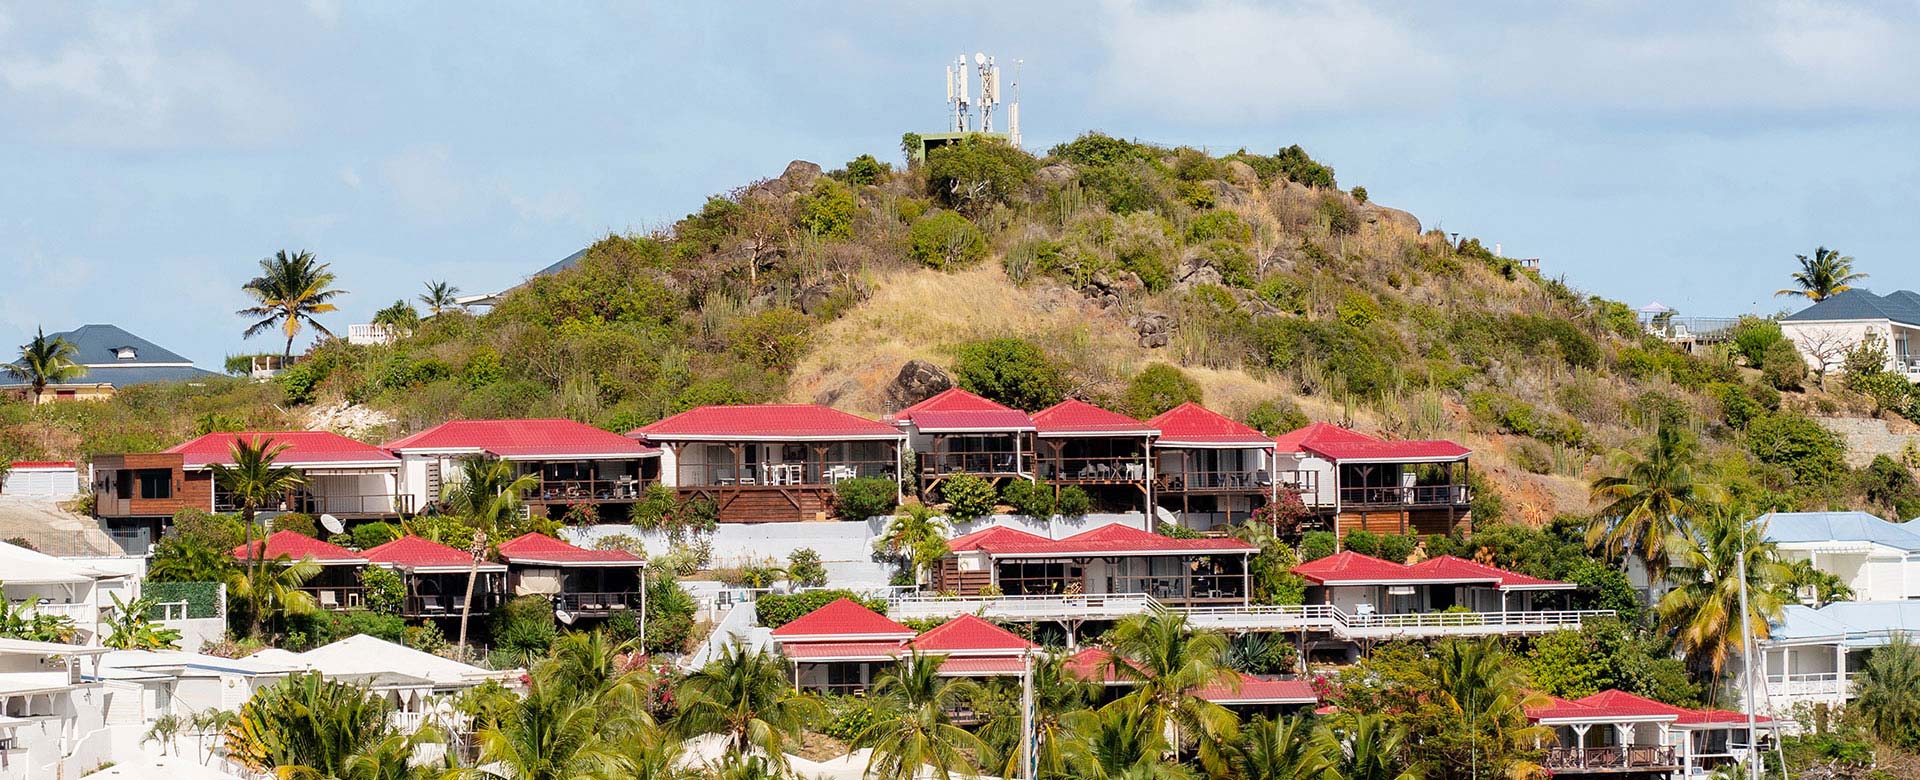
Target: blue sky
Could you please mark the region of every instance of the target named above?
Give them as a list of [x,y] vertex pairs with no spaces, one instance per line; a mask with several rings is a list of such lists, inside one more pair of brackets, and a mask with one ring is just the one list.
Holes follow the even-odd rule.
[[1794,256],[1824,242],[1854,256],[1877,288],[1920,287],[1919,241],[1920,11],[1912,3],[1395,3],[1113,2],[1004,4],[956,14],[948,3],[489,4],[199,3],[182,0],[148,5],[0,4],[0,344],[19,344],[33,328],[113,321],[214,367],[225,354],[275,349],[270,340],[240,341],[241,281],[274,249],[309,249],[331,263],[348,295],[331,322],[341,328],[439,278],[473,292],[499,289],[608,232],[663,228],[711,194],[778,173],[794,157],[832,167],[864,151],[893,158],[902,131],[939,129],[944,119],[942,64],[964,50],[1022,59],[1023,133],[1035,151],[1088,129],[1163,143],[1265,151],[1298,142],[1378,201],[1530,257],[1582,289],[1639,304],[1656,298],[1694,315],[1773,310]]

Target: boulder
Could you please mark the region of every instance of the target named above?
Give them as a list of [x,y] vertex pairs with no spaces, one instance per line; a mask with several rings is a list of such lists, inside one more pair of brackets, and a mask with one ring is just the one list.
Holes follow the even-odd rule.
[[1170,342],[1175,323],[1172,316],[1161,312],[1144,311],[1127,319],[1127,325],[1137,333],[1139,345],[1148,348],[1159,348],[1167,346]]
[[895,378],[883,391],[883,400],[889,409],[898,410],[912,405],[955,386],[952,376],[938,366],[926,361],[915,359],[904,364]]
[[815,181],[823,175],[821,167],[815,163],[803,160],[794,160],[789,163],[779,177],[759,182],[749,188],[749,195],[772,197],[778,198],[789,194],[805,192],[811,189]]
[[1034,179],[1038,184],[1058,186],[1072,180],[1077,176],[1077,171],[1071,165],[1064,163],[1055,163],[1043,167],[1035,173]]
[[1420,221],[1409,212],[1370,204],[1362,208],[1362,218],[1367,224],[1377,226],[1385,225],[1407,233],[1417,235],[1421,229]]
[[1259,180],[1257,172],[1248,164],[1240,160],[1231,160],[1226,165],[1228,179],[1236,184],[1250,187],[1258,184]]

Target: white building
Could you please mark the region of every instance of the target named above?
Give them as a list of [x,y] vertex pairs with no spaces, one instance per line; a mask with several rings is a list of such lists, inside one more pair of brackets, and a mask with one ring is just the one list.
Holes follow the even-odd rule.
[[99,658],[106,649],[0,638],[0,780],[41,780],[45,778],[77,777],[111,760],[112,748],[104,719],[111,695],[97,677]]
[[57,462],[45,461],[17,461],[10,464],[0,484],[0,494],[19,497],[58,501],[63,501],[76,497],[80,491],[79,471],[75,463],[68,461]]
[[1888,352],[1887,369],[1902,373],[1910,379],[1920,379],[1920,293],[1902,290],[1881,296],[1864,289],[1851,289],[1828,297],[1781,321],[1782,334],[1792,342],[1814,370],[1831,370],[1839,367],[1848,350],[1871,336],[1877,336]]
[[[12,544],[0,543],[0,589],[10,609],[31,603],[31,613],[59,615],[72,620],[77,632],[75,641],[84,644],[96,644],[102,631],[102,624],[111,613],[112,603],[107,593],[124,591],[137,577],[78,561],[59,558]],[[122,593],[122,600],[131,600],[131,593]]]
[[1766,540],[1775,544],[1782,559],[1789,561],[1807,560],[1818,570],[1836,576],[1853,591],[1853,601],[1868,602],[1920,598],[1920,531],[1863,512],[1834,512],[1771,513],[1760,517]]

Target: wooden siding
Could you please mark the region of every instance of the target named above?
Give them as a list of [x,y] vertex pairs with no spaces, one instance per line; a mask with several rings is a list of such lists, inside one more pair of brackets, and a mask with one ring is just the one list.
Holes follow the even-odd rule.
[[942,560],[933,572],[934,589],[939,592],[949,592],[959,596],[977,596],[981,589],[991,584],[991,573],[985,570],[966,572],[960,571],[957,560],[951,557]]
[[683,499],[704,498],[714,502],[718,510],[718,522],[727,523],[803,522],[832,518],[835,511],[835,497],[831,486],[742,486],[682,488],[680,494]]
[[1456,509],[1384,509],[1380,510],[1352,510],[1341,513],[1335,518],[1341,536],[1360,528],[1377,534],[1391,534],[1446,535],[1456,528],[1470,528],[1468,512]]
[[[201,471],[187,474],[183,469],[183,455],[168,453],[132,453],[120,455],[99,455],[92,462],[95,477],[96,515],[103,517],[168,517],[182,509],[190,508],[206,510],[212,506],[213,484],[211,472]],[[122,472],[161,469],[170,471],[173,496],[163,499],[142,499],[137,496],[137,481],[128,498],[117,498],[116,488]]]

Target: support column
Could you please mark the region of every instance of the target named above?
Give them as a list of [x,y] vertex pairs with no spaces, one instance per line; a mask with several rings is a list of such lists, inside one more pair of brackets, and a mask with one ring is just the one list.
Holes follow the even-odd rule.
[[1578,723],[1571,726],[1576,735],[1575,748],[1575,753],[1576,761],[1584,764],[1584,752],[1586,745],[1586,736],[1592,725],[1593,724],[1587,724]]
[[1620,766],[1625,767],[1630,766],[1630,749],[1634,743],[1635,729],[1635,724],[1628,722],[1612,724],[1616,731],[1616,742],[1621,747],[1620,758]]

